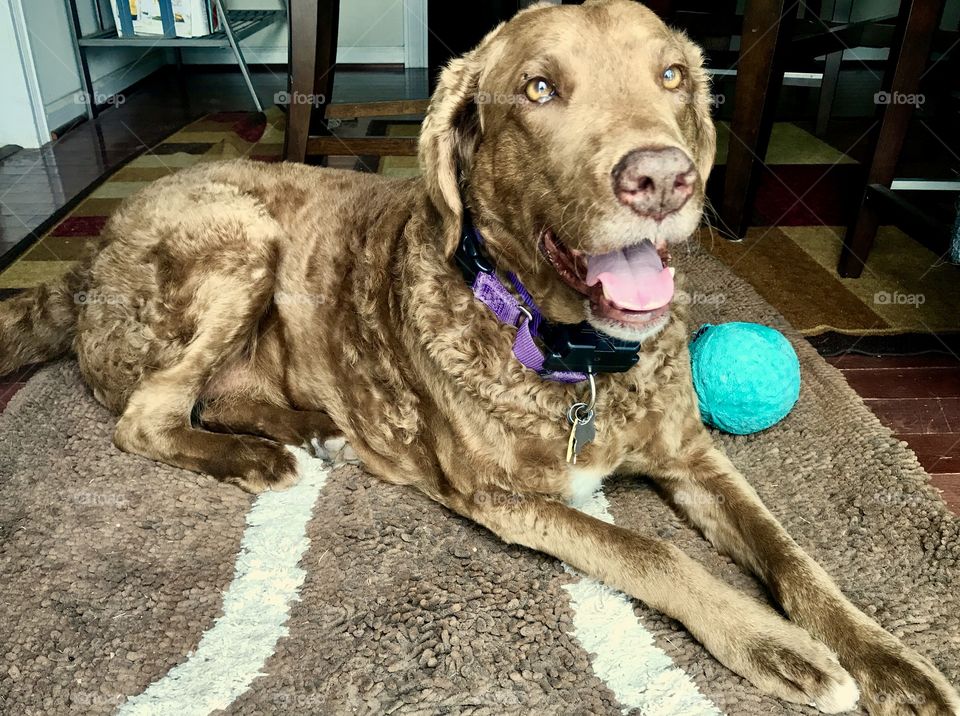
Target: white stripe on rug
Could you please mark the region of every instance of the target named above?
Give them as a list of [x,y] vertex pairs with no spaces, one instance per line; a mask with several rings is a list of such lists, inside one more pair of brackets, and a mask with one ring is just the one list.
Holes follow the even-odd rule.
[[202,716],[227,707],[248,689],[274,651],[278,640],[286,634],[290,603],[295,600],[307,574],[298,565],[310,543],[305,532],[317,498],[329,474],[322,461],[310,457],[305,450],[291,449],[297,458],[301,481],[285,491],[264,493],[258,496],[247,517],[247,525],[237,559],[234,578],[223,597],[223,614],[202,637],[196,649],[185,662],[175,667],[139,695],[128,699],[118,710],[118,714],[142,716]]
[[[579,582],[564,586],[570,595],[575,636],[587,652],[593,653],[592,666],[595,673],[613,692],[625,712],[636,709],[646,716],[717,716],[721,713],[716,706],[703,696],[688,675],[674,664],[668,655],[655,645],[652,634],[640,623],[634,612],[632,601],[622,593],[581,574]],[[609,511],[609,504],[603,492],[598,490],[588,499],[573,506],[591,516],[611,524],[615,521]],[[577,571],[566,565],[567,572],[580,575]]]

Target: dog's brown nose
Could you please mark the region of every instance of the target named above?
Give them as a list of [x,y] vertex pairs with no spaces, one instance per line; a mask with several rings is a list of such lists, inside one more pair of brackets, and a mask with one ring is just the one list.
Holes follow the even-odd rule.
[[639,215],[661,221],[668,215],[680,209],[693,193],[697,175],[695,167],[689,157],[677,147],[639,149],[630,152],[619,161],[612,173],[614,191],[620,202],[629,207]]

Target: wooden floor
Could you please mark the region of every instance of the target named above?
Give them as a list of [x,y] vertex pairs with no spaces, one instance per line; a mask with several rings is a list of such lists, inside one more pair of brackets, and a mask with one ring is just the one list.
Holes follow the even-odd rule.
[[[114,171],[192,121],[213,112],[255,110],[241,75],[231,68],[220,70],[195,67],[181,74],[174,67],[165,68],[120,95],[124,100],[104,110],[94,121],[84,121],[41,149],[24,149],[0,161],[0,269],[36,241],[78,201]],[[335,77],[334,100],[338,103],[422,99],[428,96],[429,84],[425,69],[356,71],[340,69]],[[264,106],[274,105],[274,98],[286,88],[286,74],[265,68],[252,73],[252,81]]]
[[847,355],[827,359],[837,368],[880,420],[910,446],[954,512],[960,514],[960,360],[955,355],[936,355],[892,357],[874,357]]

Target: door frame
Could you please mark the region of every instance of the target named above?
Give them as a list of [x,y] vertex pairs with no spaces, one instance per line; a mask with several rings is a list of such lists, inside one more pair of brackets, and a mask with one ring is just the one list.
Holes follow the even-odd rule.
[[31,45],[31,40],[22,4],[24,0],[10,0],[9,5],[13,28],[15,34],[20,62],[19,67],[12,69],[21,71],[29,98],[30,106],[37,142],[36,146],[42,146],[50,140],[50,129],[47,122],[44,102],[39,82],[37,70]]

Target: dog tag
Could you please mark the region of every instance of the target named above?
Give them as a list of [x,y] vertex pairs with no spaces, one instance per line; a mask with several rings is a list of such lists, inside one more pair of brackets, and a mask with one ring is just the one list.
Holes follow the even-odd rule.
[[587,411],[585,403],[572,406],[568,414],[568,421],[572,425],[567,448],[567,463],[576,464],[577,458],[583,449],[595,439],[596,433],[593,411]]
[[575,454],[579,455],[580,452],[596,438],[596,428],[594,420],[594,414],[591,410],[583,421],[578,420],[574,426],[575,440]]

